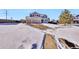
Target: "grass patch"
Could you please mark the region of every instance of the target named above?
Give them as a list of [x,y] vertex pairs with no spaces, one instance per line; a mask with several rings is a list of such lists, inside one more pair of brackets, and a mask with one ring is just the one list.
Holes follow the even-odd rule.
[[51,36],[53,35],[47,34],[46,35],[46,36],[44,44],[44,49],[57,49],[57,46],[53,37]]
[[40,24],[31,24],[33,25],[29,25],[33,27],[41,30],[45,30],[49,28],[50,27],[42,25]]

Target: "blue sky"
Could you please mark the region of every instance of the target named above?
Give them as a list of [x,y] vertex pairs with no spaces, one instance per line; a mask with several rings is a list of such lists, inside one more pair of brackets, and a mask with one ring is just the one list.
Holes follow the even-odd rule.
[[[64,9],[7,9],[7,12],[8,14],[7,15],[8,17],[6,18],[11,19],[11,17],[16,20],[24,19],[26,17],[24,16],[29,16],[29,14],[35,11],[39,13],[45,14],[49,16],[48,17],[52,19],[56,19],[57,20],[59,16]],[[0,9],[0,18],[5,18],[6,17],[5,13],[6,13],[5,10],[6,12],[6,9]],[[75,15],[79,14],[79,9],[69,9],[70,12],[74,15]]]

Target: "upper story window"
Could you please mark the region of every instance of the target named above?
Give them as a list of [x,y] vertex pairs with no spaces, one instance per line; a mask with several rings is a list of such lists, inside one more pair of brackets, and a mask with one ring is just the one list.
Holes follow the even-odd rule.
[[36,17],[47,18],[47,15],[38,13],[36,12],[34,12],[30,14],[30,17]]

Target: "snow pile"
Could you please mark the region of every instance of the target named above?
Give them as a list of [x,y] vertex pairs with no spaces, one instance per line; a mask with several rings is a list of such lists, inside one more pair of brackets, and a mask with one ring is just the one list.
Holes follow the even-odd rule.
[[23,48],[21,49],[26,48],[32,48],[32,44],[37,44],[37,48],[40,48],[41,46],[44,34],[44,32],[43,34],[40,30],[36,29],[24,24],[20,24],[16,25],[0,25],[0,48],[5,49],[12,49]]
[[55,33],[52,33],[55,35],[55,39],[57,42],[57,44],[61,46],[59,42],[58,41],[59,38],[63,38],[70,42],[74,43],[75,44],[79,45],[79,28],[77,27],[73,27],[69,28],[62,28],[64,29],[61,28],[57,29]]
[[49,26],[47,27],[54,28],[59,27],[59,25],[51,24],[47,24],[43,23],[42,25]]

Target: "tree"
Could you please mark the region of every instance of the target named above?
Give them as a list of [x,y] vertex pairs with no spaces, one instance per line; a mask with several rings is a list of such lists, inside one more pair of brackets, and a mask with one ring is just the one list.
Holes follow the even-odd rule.
[[70,15],[70,11],[66,9],[61,13],[61,15],[59,17],[59,23],[62,24],[66,24],[64,25],[68,24],[71,24],[73,20],[73,17],[71,13]]

